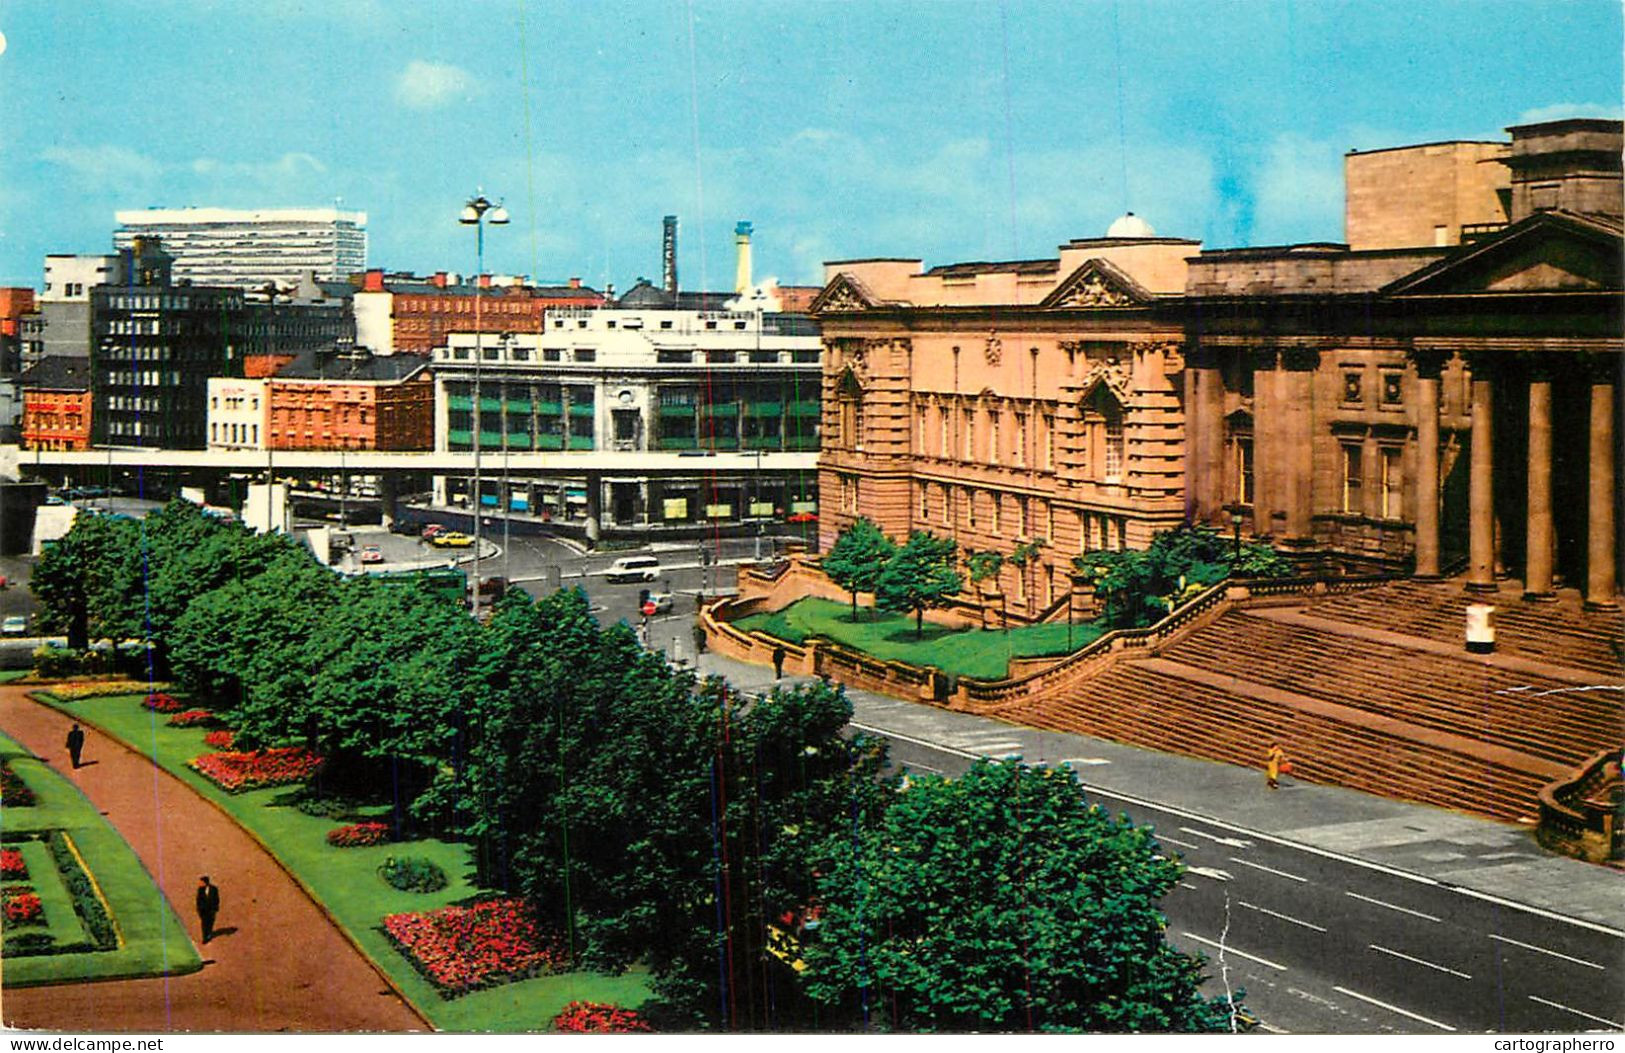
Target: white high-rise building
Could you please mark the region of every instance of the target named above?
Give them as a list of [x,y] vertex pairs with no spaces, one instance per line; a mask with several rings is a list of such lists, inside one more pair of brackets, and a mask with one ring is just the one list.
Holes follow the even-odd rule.
[[234,286],[256,291],[271,282],[288,285],[310,271],[320,280],[339,280],[366,269],[366,213],[323,209],[232,210],[213,208],[154,209],[118,211],[115,247],[128,249],[136,236],[160,237],[163,250],[175,258],[173,273],[175,280],[189,280],[195,285]]

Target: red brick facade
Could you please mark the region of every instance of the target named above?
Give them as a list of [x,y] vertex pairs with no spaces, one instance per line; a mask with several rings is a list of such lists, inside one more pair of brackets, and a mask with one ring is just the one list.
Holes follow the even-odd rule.
[[30,389],[25,392],[23,420],[23,447],[29,449],[52,450],[88,450],[91,445],[91,396],[89,390],[72,391]]
[[365,450],[429,450],[433,444],[433,383],[422,371],[399,383],[274,379],[268,384],[270,417],[268,431],[270,449],[286,450],[344,449]]

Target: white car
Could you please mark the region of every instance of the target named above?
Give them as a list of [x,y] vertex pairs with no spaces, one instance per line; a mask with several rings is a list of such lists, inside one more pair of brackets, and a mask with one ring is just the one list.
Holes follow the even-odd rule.
[[673,595],[668,592],[655,592],[648,595],[647,602],[653,604],[655,614],[668,613],[673,609]]
[[639,557],[624,557],[616,560],[605,573],[605,577],[608,582],[614,584],[633,582],[654,582],[660,574],[660,563],[656,557],[643,556]]
[[28,629],[28,617],[24,615],[12,615],[0,620],[0,634],[11,636],[18,636],[25,635]]

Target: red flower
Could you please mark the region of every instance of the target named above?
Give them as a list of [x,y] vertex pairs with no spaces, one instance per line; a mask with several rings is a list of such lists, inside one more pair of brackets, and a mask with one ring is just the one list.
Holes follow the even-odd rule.
[[384,931],[420,972],[447,997],[454,997],[476,990],[522,979],[562,967],[565,959],[557,936],[542,931],[532,911],[522,900],[496,899],[464,907],[452,906],[429,912],[390,915],[383,919]]
[[206,733],[204,739],[206,745],[222,750],[229,750],[234,742],[234,732],[227,730],[213,730]]
[[638,1012],[612,1004],[577,1001],[573,1001],[552,1019],[552,1026],[557,1031],[573,1033],[619,1033],[652,1032],[652,1028]]
[[316,773],[322,759],[301,747],[284,747],[253,752],[221,752],[202,755],[188,762],[189,766],[229,793],[252,789],[302,782]]
[[0,879],[11,879],[24,880],[28,878],[28,871],[20,851],[13,849],[0,849]]
[[212,712],[205,709],[193,709],[178,713],[168,721],[169,726],[182,727],[205,726],[216,724],[218,719]]
[[42,921],[42,906],[39,897],[32,892],[7,890],[0,905],[6,921],[15,924],[28,924]]
[[172,696],[161,692],[155,692],[148,695],[143,704],[147,709],[162,713],[180,713],[184,708],[181,703]]
[[0,763],[0,803],[7,807],[27,807],[35,805],[37,799],[29,787],[12,770],[8,764]]
[[326,838],[329,844],[338,847],[354,847],[380,844],[390,839],[390,828],[387,824],[379,822],[362,822],[335,828],[327,833]]

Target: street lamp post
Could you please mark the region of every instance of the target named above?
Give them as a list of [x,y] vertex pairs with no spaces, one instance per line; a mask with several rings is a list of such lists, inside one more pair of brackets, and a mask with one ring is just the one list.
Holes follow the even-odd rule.
[[1241,547],[1241,532],[1246,506],[1238,502],[1224,505],[1224,510],[1229,514],[1233,530],[1233,550],[1232,573],[1235,566],[1240,563]]
[[481,519],[482,515],[481,451],[482,445],[481,372],[483,352],[482,307],[481,284],[484,275],[483,252],[485,224],[504,225],[509,222],[508,212],[500,203],[493,203],[479,191],[467,202],[459,217],[460,224],[476,226],[477,254],[477,269],[475,277],[475,356],[471,424],[474,458],[473,501],[474,561],[472,612],[477,622],[480,614],[480,549],[482,541]]

